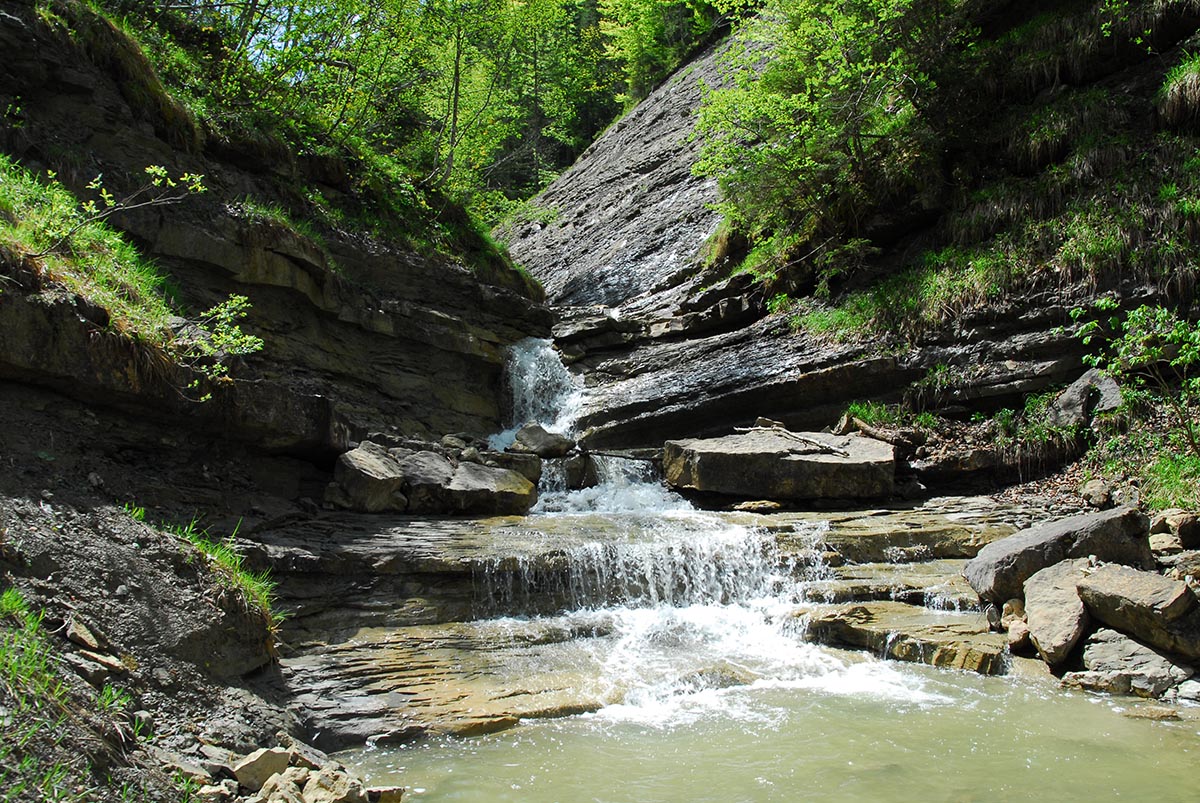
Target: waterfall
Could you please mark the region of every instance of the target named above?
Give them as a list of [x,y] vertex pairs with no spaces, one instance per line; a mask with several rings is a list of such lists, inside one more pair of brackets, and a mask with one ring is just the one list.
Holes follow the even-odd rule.
[[538,423],[549,431],[564,434],[572,434],[583,396],[581,384],[563,365],[550,340],[533,338],[527,338],[511,346],[504,368],[503,381],[508,393],[508,413],[505,430],[489,438],[490,449],[503,450],[512,444],[517,430],[528,423]]

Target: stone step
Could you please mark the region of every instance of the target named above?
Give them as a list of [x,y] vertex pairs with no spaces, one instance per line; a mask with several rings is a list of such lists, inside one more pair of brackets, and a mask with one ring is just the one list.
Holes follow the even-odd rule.
[[946,668],[963,669],[987,675],[1004,674],[1007,664],[1007,645],[1005,635],[991,632],[983,615],[941,612],[898,602],[868,602],[829,607],[821,606],[799,611],[796,615],[807,620],[807,637],[822,644],[866,649],[882,657]]

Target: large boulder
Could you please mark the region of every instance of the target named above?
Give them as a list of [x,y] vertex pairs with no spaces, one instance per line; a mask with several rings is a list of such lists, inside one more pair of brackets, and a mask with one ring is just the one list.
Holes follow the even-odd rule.
[[1063,677],[1063,684],[1092,690],[1113,693],[1130,693],[1145,697],[1157,697],[1192,676],[1192,668],[1175,663],[1166,656],[1117,631],[1102,627],[1088,638],[1083,649],[1083,664],[1086,671],[1069,673]]
[[894,493],[895,452],[891,444],[859,435],[837,436],[824,433],[792,433],[782,429],[753,431],[709,439],[690,439],[665,442],[662,467],[667,483],[676,489],[720,494],[747,499],[887,498]]
[[539,424],[531,423],[520,428],[515,435],[514,443],[509,447],[510,451],[521,453],[531,453],[543,458],[558,458],[566,455],[577,445],[571,437],[548,431]]
[[[464,460],[456,464],[444,455],[430,449],[418,450],[399,448],[389,450],[370,442],[366,442],[340,457],[325,499],[336,506],[366,512],[394,511],[422,514],[503,514],[524,515],[537,500],[536,484],[521,472],[500,466],[489,466]],[[541,459],[529,454],[528,459],[537,465],[521,466],[539,475]]]
[[1153,566],[1153,559],[1148,540],[1149,521],[1146,516],[1131,507],[1081,515],[1026,529],[987,545],[964,568],[964,575],[981,598],[1000,604],[1009,599],[1022,595],[1024,583],[1035,573],[1062,560],[1093,556],[1105,561],[1140,566]]
[[403,484],[408,500],[407,511],[417,513],[437,513],[446,512],[448,506],[445,488],[451,481],[455,473],[455,467],[447,458],[437,452],[426,450],[404,454],[403,450],[394,450],[399,458],[397,462],[404,479]]
[[1089,565],[1087,557],[1073,560],[1064,561],[1036,572],[1024,583],[1026,620],[1031,640],[1044,661],[1051,666],[1058,666],[1064,662],[1087,628],[1089,620],[1087,611],[1075,587]]
[[366,441],[358,447],[341,455],[338,459],[334,469],[334,484],[340,488],[346,506],[367,512],[378,512],[388,510],[405,510],[407,501],[402,492],[404,481],[404,472],[383,446]]
[[525,515],[537,501],[537,487],[524,476],[511,470],[464,462],[459,464],[445,490],[451,512],[468,514],[499,515]]
[[1063,390],[1047,410],[1047,421],[1054,427],[1075,427],[1086,425],[1090,420],[1093,413],[1113,412],[1122,404],[1120,387],[1116,381],[1109,376],[1094,368],[1089,370],[1067,388]]
[[1135,570],[1124,566],[1106,565],[1094,570],[1079,582],[1079,594],[1095,618],[1152,646],[1193,659],[1200,659],[1200,606],[1195,595],[1184,582],[1171,580],[1155,573]]

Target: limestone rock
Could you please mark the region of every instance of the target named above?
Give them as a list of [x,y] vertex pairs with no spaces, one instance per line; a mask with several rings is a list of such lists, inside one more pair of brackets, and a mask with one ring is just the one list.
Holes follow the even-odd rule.
[[[1111,629],[1102,628],[1090,636],[1085,643],[1083,654],[1083,663],[1085,670],[1109,677],[1106,684],[1114,687],[1126,686],[1131,693],[1145,697],[1158,697],[1166,691],[1191,677],[1193,673],[1192,667],[1176,664],[1167,657],[1127,636]],[[1114,675],[1125,676],[1118,679]]]
[[1121,566],[1107,565],[1095,569],[1078,583],[1080,595],[1094,617],[1112,627],[1127,633],[1150,645],[1194,659],[1200,659],[1200,606],[1195,595],[1185,583],[1168,579],[1155,573],[1140,571]]
[[310,775],[303,789],[303,799],[305,803],[369,803],[365,788],[360,780],[350,775],[333,765],[328,765],[321,770]]
[[289,767],[282,772],[274,775],[267,779],[255,797],[251,798],[250,803],[308,803],[302,794],[302,789],[310,774],[310,770],[302,767]]
[[403,795],[406,790],[404,787],[392,786],[385,787],[370,787],[366,791],[370,803],[401,803]]
[[535,454],[510,452],[489,452],[483,455],[485,465],[509,469],[520,474],[536,485],[540,481],[543,471],[543,460]]
[[1112,490],[1107,483],[1099,479],[1092,479],[1084,484],[1080,490],[1080,496],[1089,506],[1097,508],[1106,508],[1111,505],[1112,497]]
[[1030,635],[1030,629],[1027,623],[1022,620],[1016,620],[1007,628],[1008,643],[1009,649],[1014,653],[1027,651],[1033,646]]
[[1121,403],[1120,387],[1115,380],[1092,367],[1060,394],[1047,410],[1047,420],[1054,427],[1076,427],[1086,425],[1090,420],[1093,413],[1111,412],[1119,407]]
[[520,428],[516,434],[514,442],[509,449],[514,452],[535,454],[543,458],[557,458],[566,456],[575,446],[575,442],[572,438],[556,433],[549,432],[539,424],[531,423]]
[[1181,513],[1168,519],[1168,523],[1172,530],[1177,536],[1183,548],[1189,550],[1200,549],[1200,514],[1194,513]]
[[1018,622],[1026,622],[1027,618],[1026,610],[1024,602],[1019,598],[1012,598],[1005,602],[1002,607],[1001,620],[1002,627],[1006,630],[1010,629],[1012,625]]
[[1023,594],[1023,583],[1035,573],[1062,560],[1093,555],[1102,560],[1139,566],[1152,566],[1154,561],[1147,539],[1149,521],[1143,514],[1133,509],[1115,509],[1072,517],[1047,524],[1032,527],[986,545],[964,568],[964,576],[982,598],[998,603]]
[[984,674],[1001,674],[1004,670],[1007,639],[1003,635],[991,633],[985,620],[979,615],[932,613],[923,608],[896,602],[871,602],[815,611],[811,615],[807,631],[810,638],[822,643],[862,648],[898,660],[923,663],[938,667],[964,669]]
[[455,468],[447,458],[433,451],[425,450],[405,455],[401,452],[397,463],[408,500],[407,511],[417,513],[443,513],[447,505],[444,490],[454,476]]
[[798,440],[789,432],[772,430],[747,432],[711,439],[691,439],[666,442],[663,453],[663,467],[667,483],[677,489],[721,494],[749,499],[886,498],[893,494],[895,468],[894,449],[891,444],[858,435],[840,437],[822,433],[794,433],[815,443]]
[[1086,557],[1070,561],[1064,561],[1036,572],[1024,584],[1026,613],[1030,637],[1042,658],[1052,667],[1062,664],[1073,649],[1089,623],[1088,613],[1076,589],[1077,583],[1090,563]]
[[445,489],[448,500],[450,512],[468,514],[525,515],[537,501],[537,487],[525,477],[514,471],[471,463],[460,463]]
[[367,512],[378,512],[388,510],[404,510],[407,504],[401,492],[404,481],[404,473],[383,447],[371,442],[366,442],[339,457],[334,470],[334,482],[346,496],[350,507]]
[[259,791],[271,776],[284,772],[288,767],[291,757],[291,752],[282,748],[262,748],[250,754],[236,764],[233,769],[239,785],[252,791]]

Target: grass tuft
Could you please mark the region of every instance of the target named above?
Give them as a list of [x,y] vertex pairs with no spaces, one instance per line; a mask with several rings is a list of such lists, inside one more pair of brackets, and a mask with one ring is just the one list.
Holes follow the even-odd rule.
[[1178,128],[1193,128],[1200,120],[1200,53],[1193,53],[1185,56],[1183,60],[1168,72],[1157,96],[1157,110],[1160,116],[1168,125]]

